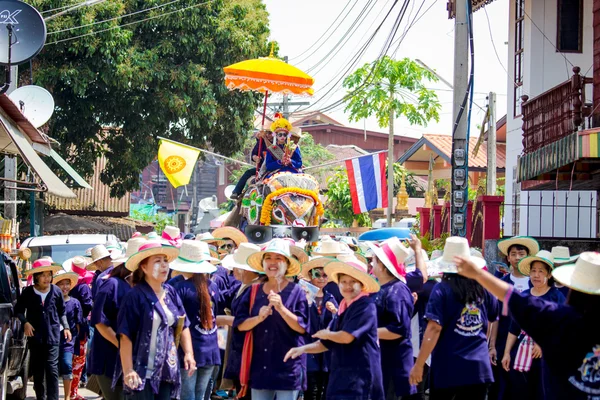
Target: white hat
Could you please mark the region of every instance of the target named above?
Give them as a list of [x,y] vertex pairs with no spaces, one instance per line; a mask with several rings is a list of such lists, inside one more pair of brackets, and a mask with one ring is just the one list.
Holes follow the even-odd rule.
[[179,227],[169,226],[165,226],[161,235],[161,237],[163,244],[173,246],[179,248],[181,245],[181,233]]
[[91,249],[91,258],[92,260],[86,267],[87,270],[93,270],[97,269],[95,265],[96,262],[102,259],[109,258],[113,259],[112,258],[110,253],[104,245],[100,244],[101,245],[97,245]]
[[117,266],[126,262],[130,256],[138,252],[139,248],[147,241],[145,238],[139,236],[134,238],[129,239],[127,243],[127,249],[125,253],[120,257],[114,260],[113,261],[113,265]]
[[486,266],[486,261],[482,258],[476,256],[472,256],[467,239],[462,237],[450,237],[446,239],[443,254],[440,258],[430,261],[431,268],[438,271],[441,273],[457,273],[457,267],[454,259],[458,256],[471,260],[477,267],[482,268]]
[[[416,259],[414,251],[412,248],[408,249],[410,255],[406,258],[404,262],[408,271],[408,267],[414,267],[416,263]],[[424,261],[429,261],[429,258],[427,252],[423,249],[421,249],[421,253]]]
[[374,293],[380,291],[380,286],[374,278],[370,275],[368,273],[367,265],[363,263],[352,254],[350,255],[342,255],[338,256],[332,261],[328,263],[324,266],[325,273],[335,282],[339,284],[339,275],[342,274],[348,275],[362,283],[364,292],[369,293]]
[[176,259],[180,250],[172,246],[163,245],[159,240],[149,240],[142,244],[137,252],[130,256],[125,265],[127,269],[133,272],[137,270],[140,263],[147,258],[156,255],[165,255],[170,263],[175,259]]
[[210,233],[206,232],[207,233],[203,233],[197,234],[195,240],[205,241],[206,242],[210,244],[213,244],[218,247],[219,246],[225,243],[225,240],[220,239],[216,238]]
[[579,255],[570,256],[570,250],[568,247],[560,246],[555,246],[551,248],[551,253],[554,258],[555,265],[557,266],[565,264],[569,264],[574,262],[578,259]]
[[273,253],[281,255],[287,258],[289,265],[285,274],[287,276],[295,276],[299,274],[301,270],[300,263],[295,259],[291,255],[290,247],[288,242],[282,239],[274,239],[268,243],[266,247],[262,251],[255,253],[248,257],[247,264],[252,268],[262,273],[264,273],[263,265],[262,264],[263,256],[267,253]]
[[516,245],[520,245],[526,247],[528,250],[528,255],[538,254],[540,248],[539,244],[537,240],[531,237],[525,236],[515,236],[510,238],[502,240],[498,242],[498,247],[501,252],[506,256],[508,256],[508,251],[511,246]]
[[330,239],[328,240],[324,238],[313,250],[312,255],[330,256],[334,257],[338,255],[352,255],[354,252],[347,244],[342,242],[336,241]]
[[406,282],[406,269],[404,263],[405,261],[410,255],[409,249],[404,246],[397,237],[392,237],[378,244],[372,243],[368,243],[377,258],[381,261],[394,277],[402,281]]
[[600,253],[594,252],[583,252],[579,257],[575,264],[570,264],[561,266],[554,269],[552,273],[554,279],[563,285],[568,287],[573,290],[592,295],[600,295]]
[[214,273],[217,269],[214,265],[210,263],[213,259],[210,254],[207,243],[201,241],[191,240],[183,240],[178,257],[170,263],[170,268],[176,271],[187,273]]
[[248,265],[247,262],[248,259],[251,255],[260,251],[260,246],[250,243],[241,243],[234,253],[227,256],[223,258],[222,262],[222,266],[229,270],[235,268],[257,273],[259,272]]
[[525,257],[519,261],[518,266],[519,271],[524,275],[529,276],[530,274],[532,262],[539,261],[547,265],[550,269],[550,271],[554,269],[554,258],[551,253],[545,250],[541,250],[534,256],[529,256]]
[[123,250],[124,250],[119,241],[110,241],[105,244],[106,248],[110,254],[113,259],[119,257],[123,254]]

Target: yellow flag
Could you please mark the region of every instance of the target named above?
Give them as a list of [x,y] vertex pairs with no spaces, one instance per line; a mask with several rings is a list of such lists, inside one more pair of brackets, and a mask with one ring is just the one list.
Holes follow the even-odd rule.
[[159,143],[158,158],[159,164],[162,170],[169,181],[175,188],[188,184],[193,173],[195,164],[199,155],[200,151],[179,143],[165,140],[161,140]]

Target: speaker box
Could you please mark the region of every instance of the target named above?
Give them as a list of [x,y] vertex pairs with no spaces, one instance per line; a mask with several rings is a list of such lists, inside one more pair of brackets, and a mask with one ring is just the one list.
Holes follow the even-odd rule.
[[291,227],[293,240],[297,242],[303,239],[307,242],[317,242],[319,239],[319,228],[315,226],[316,227]]
[[273,236],[272,230],[270,226],[252,225],[247,225],[245,229],[245,233],[250,243],[258,244],[262,244],[267,242],[271,240]]

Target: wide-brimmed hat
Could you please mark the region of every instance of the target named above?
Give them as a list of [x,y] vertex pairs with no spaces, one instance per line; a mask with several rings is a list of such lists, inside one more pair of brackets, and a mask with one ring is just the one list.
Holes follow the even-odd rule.
[[502,240],[498,242],[498,249],[506,256],[508,256],[508,251],[511,246],[516,245],[520,245],[526,247],[528,250],[528,255],[533,255],[539,252],[540,248],[539,244],[537,240],[531,237],[525,236],[514,236],[514,237]]
[[295,244],[297,243],[291,238],[282,238],[282,239],[287,241],[288,242],[290,247],[290,251],[293,257],[294,257],[302,264],[309,261],[309,258],[308,254],[299,246]]
[[264,273],[263,265],[263,256],[268,253],[273,253],[281,255],[288,259],[289,264],[287,269],[285,275],[290,277],[298,275],[300,273],[301,269],[300,263],[292,257],[289,244],[286,240],[280,239],[274,239],[268,243],[266,247],[262,251],[253,254],[248,258],[247,263],[251,268]]
[[406,268],[404,262],[410,255],[409,249],[403,245],[397,237],[393,237],[383,241],[379,244],[369,243],[369,246],[376,256],[390,272],[393,276],[402,281],[406,282]]
[[594,252],[585,252],[580,254],[575,264],[568,264],[555,268],[552,272],[554,279],[564,286],[576,291],[592,295],[600,295],[600,253]]
[[484,268],[486,264],[485,259],[472,255],[470,249],[467,239],[462,237],[450,237],[446,239],[444,249],[441,257],[429,262],[433,270],[442,273],[457,273],[457,268],[455,260],[455,257],[459,256],[470,260],[479,268]]
[[251,272],[258,273],[258,271],[248,265],[247,262],[249,257],[254,254],[260,252],[261,247],[252,243],[241,243],[234,253],[227,256],[223,258],[222,262],[222,266],[230,271],[234,268],[245,270]]
[[529,276],[533,262],[539,261],[547,265],[550,269],[551,272],[555,268],[554,262],[554,258],[550,252],[545,250],[541,250],[534,256],[529,256],[525,257],[519,261],[518,266],[519,271],[524,275]]
[[[407,267],[416,265],[416,261],[415,252],[411,249],[413,248],[409,248],[408,251],[409,251],[409,255],[405,260],[404,262]],[[421,253],[425,262],[429,261],[429,257],[427,253],[424,249],[421,249]]]
[[[309,261],[302,264],[302,269],[301,273],[306,279],[311,280],[312,278],[310,271],[316,268],[322,268],[330,262],[337,260],[335,257],[323,256],[317,256],[315,257],[311,257]],[[363,262],[365,265],[367,263]]]
[[358,245],[355,244],[352,237],[348,236],[340,236],[339,238],[339,242],[344,243],[350,247],[353,251],[357,251],[358,249]]
[[326,256],[335,257],[339,255],[351,255],[355,252],[345,243],[328,239],[324,239],[320,242],[319,242],[312,252],[312,256]]
[[154,231],[151,231],[153,232],[149,232],[146,236],[146,239],[149,240],[158,240],[159,238],[158,233]]
[[127,248],[126,252],[122,256],[118,258],[113,260],[113,265],[116,266],[120,265],[126,262],[129,258],[129,257],[138,252],[140,247],[148,241],[142,237],[136,237],[128,240],[127,244]]
[[102,259],[109,258],[113,259],[112,258],[110,253],[107,249],[105,245],[99,244],[101,245],[97,245],[91,249],[91,258],[92,260],[86,267],[87,270],[93,270],[97,269],[95,265],[96,262]]
[[50,271],[54,274],[58,271],[62,270],[62,266],[53,262],[51,258],[40,258],[32,263],[32,268],[25,271],[25,275],[28,276],[36,273],[40,273]]
[[367,265],[363,263],[353,255],[341,255],[336,257],[333,261],[327,263],[324,267],[325,272],[331,280],[339,284],[339,275],[342,274],[348,275],[362,283],[364,292],[373,293],[380,291],[380,286],[374,278],[370,275],[368,273]]
[[236,243],[237,248],[242,243],[247,243],[248,240],[244,233],[238,229],[231,227],[221,227],[223,228],[218,228],[213,231],[212,234],[215,238],[224,239],[229,239]]
[[215,238],[211,233],[208,232],[204,233],[197,234],[195,239],[198,240],[206,242],[210,244],[213,244],[218,247],[219,246],[225,243],[227,241],[217,238]]
[[179,228],[174,226],[165,226],[161,234],[161,238],[164,244],[176,247],[180,247],[182,241],[181,236],[181,232]]
[[56,272],[56,273],[53,277],[53,281],[51,282],[55,285],[59,282],[66,279],[70,281],[71,285],[71,289],[72,288],[77,284],[79,279],[79,275],[76,273],[72,272],[68,272],[64,270],[60,270]]
[[160,241],[148,241],[141,245],[138,251],[129,257],[124,266],[129,270],[133,272],[138,269],[140,262],[149,257],[156,255],[165,255],[170,263],[179,255],[179,249],[172,246],[163,245]]
[[124,253],[124,249],[119,241],[110,241],[105,244],[105,246],[109,253],[112,259],[118,258],[119,257]]
[[575,255],[571,256],[569,248],[564,246],[555,246],[551,248],[551,253],[554,258],[555,267],[564,264],[569,264],[573,263],[578,259],[579,255]]
[[183,240],[178,256],[174,261],[170,263],[170,268],[175,271],[187,273],[213,273],[218,269],[209,261],[214,261],[214,259],[210,254],[207,243],[201,241],[191,240]]

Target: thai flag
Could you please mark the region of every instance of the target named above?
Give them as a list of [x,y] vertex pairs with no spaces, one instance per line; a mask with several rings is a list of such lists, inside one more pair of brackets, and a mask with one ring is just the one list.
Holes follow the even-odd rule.
[[370,210],[376,208],[388,207],[387,195],[388,197],[386,174],[386,165],[385,163],[386,153],[382,152],[377,154],[370,155],[346,161],[346,165],[354,213],[359,214]]

